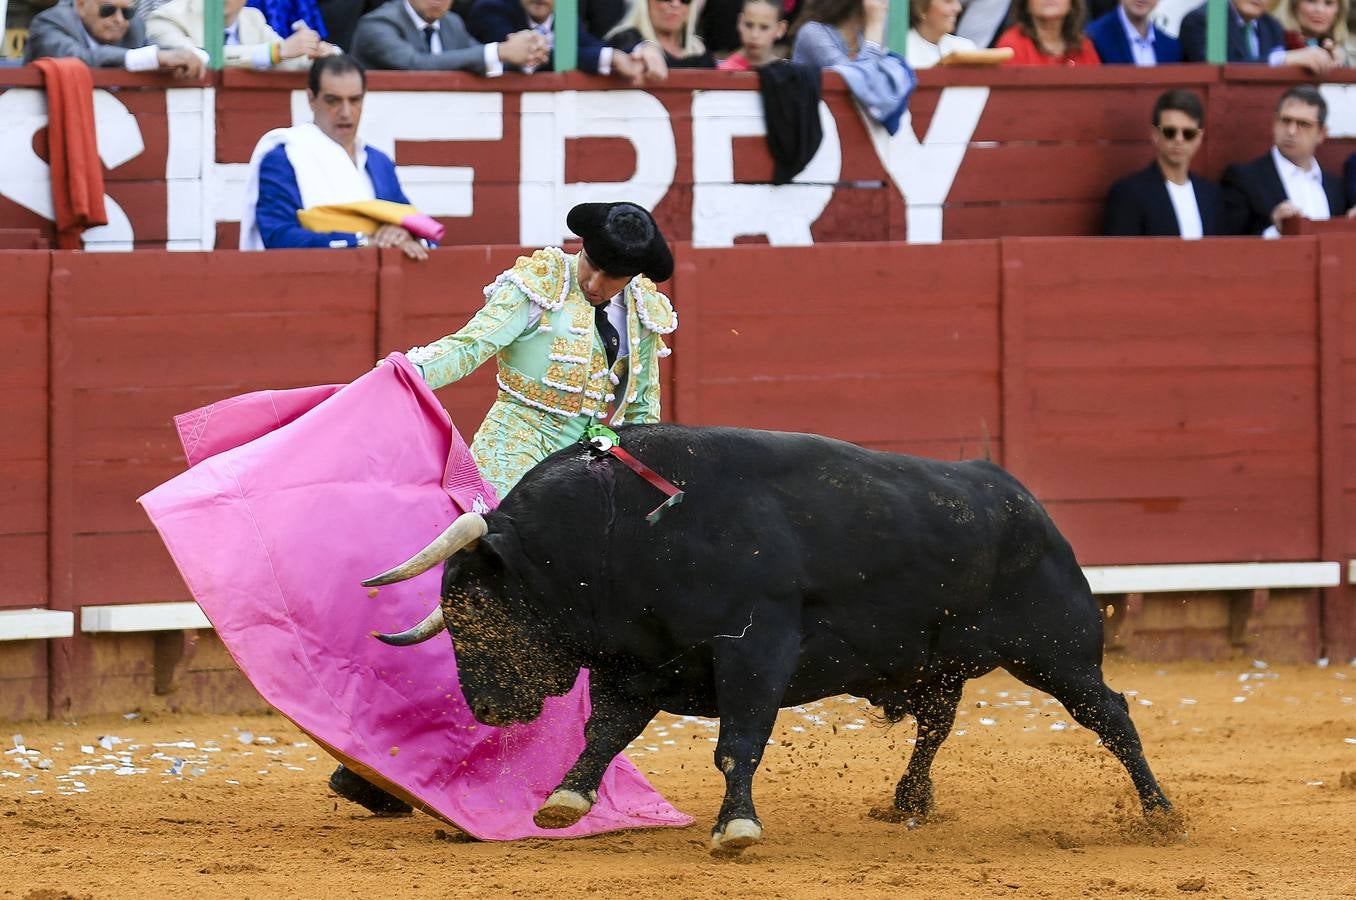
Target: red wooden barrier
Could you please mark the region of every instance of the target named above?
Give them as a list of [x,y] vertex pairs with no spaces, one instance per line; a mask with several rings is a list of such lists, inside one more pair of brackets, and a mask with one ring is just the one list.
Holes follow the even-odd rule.
[[[949,243],[939,246],[867,245],[699,250],[680,244],[672,292],[680,315],[676,354],[667,361],[669,419],[819,432],[875,447],[952,459],[991,451],[1044,499],[1086,564],[1356,558],[1356,313],[1356,235],[1281,240],[1160,241],[1041,239]],[[351,380],[388,352],[426,343],[459,327],[481,305],[481,287],[519,254],[515,247],[442,248],[422,265],[373,251],[121,255],[0,251],[6,287],[0,334],[11,351],[0,366],[9,415],[0,448],[0,608],[182,600],[188,596],[134,498],[183,468],[171,415],[244,391]],[[0,718],[33,714],[50,672],[54,713],[102,708],[149,682],[149,661],[111,637],[77,637],[48,644],[0,644],[0,686],[20,699],[0,705]],[[1289,606],[1262,648],[1297,658],[1317,649],[1320,630],[1335,658],[1356,654],[1356,608],[1346,587]],[[441,394],[468,440],[494,395],[492,366]],[[1162,639],[1162,652],[1201,653],[1199,641]]]
[[953,458],[980,454],[986,433],[993,441],[995,458],[1001,458],[998,370],[999,366],[997,245],[989,242],[959,242],[935,247],[860,245],[817,246],[796,251],[793,265],[787,250],[748,247],[682,253],[676,277],[681,349],[672,356],[678,418],[691,424],[733,424],[778,430],[818,432],[875,448]]
[[[187,593],[160,540],[134,501],[138,495],[183,470],[183,457],[170,420],[174,414],[246,391],[346,381],[373,364],[376,252],[326,253],[299,251],[243,256],[235,254],[180,254],[150,251],[136,254],[55,254],[51,288],[52,344],[56,355],[51,393],[51,607],[64,610],[87,604],[183,600]],[[108,687],[77,676],[93,667],[91,642],[78,633],[75,638],[54,642],[59,654],[53,663],[52,713],[89,707],[93,692]],[[146,673],[118,670],[121,675],[143,677]]]
[[46,546],[48,397],[47,302],[50,254],[0,251],[0,272],[4,272],[3,304],[0,308],[0,346],[6,349],[0,360],[0,389],[5,395],[6,423],[0,431],[0,607],[44,606],[47,598]]
[[[808,232],[815,242],[985,239],[1023,235],[1089,235],[1101,232],[1103,198],[1113,180],[1145,166],[1152,157],[1149,120],[1154,97],[1170,86],[1201,92],[1207,109],[1205,135],[1195,170],[1216,179],[1230,162],[1254,158],[1269,147],[1274,103],[1286,86],[1311,78],[1295,68],[1190,65],[1140,69],[1118,66],[1070,71],[1019,67],[985,71],[924,70],[900,138],[899,157],[888,172],[838,75],[826,75],[823,95],[841,147],[838,171],[819,175],[831,193],[825,206],[801,185],[778,201],[814,220]],[[486,79],[461,73],[373,72],[364,133],[390,138],[399,166],[427,166],[444,189],[459,181],[447,167],[471,170],[470,211],[442,215],[449,244],[516,244],[551,204],[532,192],[533,182],[558,194],[577,184],[625,182],[639,171],[641,160],[662,158],[672,167],[629,189],[645,193],[670,239],[704,243],[696,233],[703,222],[748,217],[756,227],[738,241],[766,242],[756,208],[699,202],[729,187],[766,183],[773,167],[763,137],[729,135],[743,128],[738,113],[717,109],[705,101],[754,94],[758,80],[751,74],[687,71],[639,94],[608,79],[574,73]],[[100,70],[93,75],[106,101],[100,132],[133,114],[110,143],[129,156],[106,171],[108,196],[126,211],[137,246],[162,246],[171,235],[179,247],[236,246],[241,196],[238,171],[265,130],[291,124],[292,92],[305,88],[300,74],[230,70],[217,76],[213,93],[157,76]],[[10,175],[0,168],[0,228],[36,228],[50,236],[50,224],[12,197],[45,177],[45,130],[22,135],[18,113],[0,101],[0,141]],[[1332,99],[1332,136],[1319,150],[1320,163],[1334,172],[1356,147],[1356,71],[1336,70],[1322,79]],[[611,91],[617,104],[643,99],[609,127],[636,138],[636,144],[616,136],[571,136],[572,100]],[[465,139],[405,127],[428,107],[425,123],[491,118],[494,126]],[[38,87],[36,73],[26,68],[0,71],[0,90]],[[722,231],[705,237],[708,247],[728,242]],[[493,111],[465,105],[494,96]],[[649,115],[656,130],[631,128]],[[565,148],[558,166],[554,153],[557,140]],[[525,134],[530,122],[553,124]],[[707,140],[698,140],[699,123],[709,128]],[[560,99],[559,109],[539,108]]]
[[[1087,564],[1313,559],[1319,554],[1318,478],[1316,244],[1313,240],[1158,242],[1154,253],[1141,241],[1004,240],[1005,402],[1008,466],[1043,498]],[[1224,290],[1218,273],[1230,273]]]

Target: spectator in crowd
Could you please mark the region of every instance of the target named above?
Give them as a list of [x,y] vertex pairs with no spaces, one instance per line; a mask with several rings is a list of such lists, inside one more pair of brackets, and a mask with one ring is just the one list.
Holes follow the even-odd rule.
[[1132,64],[1142,67],[1182,62],[1182,50],[1180,42],[1167,34],[1151,22],[1150,17],[1159,0],[1121,0],[1114,9],[1089,24],[1086,31],[1103,64]]
[[1006,27],[1011,6],[1011,0],[961,0],[962,10],[955,30],[958,35],[972,41],[977,47],[986,48],[991,47],[1002,30]]
[[1084,12],[1081,0],[1015,0],[1013,7],[1015,23],[996,41],[996,46],[1014,49],[1014,56],[1006,65],[1045,66],[1063,66],[1096,65],[1101,63],[1097,51],[1090,40],[1086,40],[1083,34]]
[[792,61],[825,68],[870,55],[883,53],[889,0],[810,0],[794,31]]
[[317,0],[317,6],[328,32],[328,41],[347,52],[351,51],[353,34],[359,19],[364,15],[380,6],[382,0]]
[[[1227,12],[1226,58],[1228,62],[1250,62],[1274,66],[1295,65],[1304,67],[1318,75],[1329,70],[1336,64],[1332,54],[1320,47],[1306,47],[1287,51],[1284,44],[1284,31],[1279,21],[1267,12],[1267,0],[1230,0]],[[1207,4],[1202,4],[1183,18],[1179,34],[1185,62],[1206,62],[1206,22]]]
[[627,13],[628,5],[627,0],[580,0],[577,8],[579,19],[589,33],[600,40],[605,40],[607,34],[620,23]]
[[[316,0],[247,0],[247,5],[260,10],[271,28],[279,34],[290,33],[298,22],[316,32],[323,39],[329,39],[328,29]],[[168,0],[149,0],[149,2],[163,3]]]
[[[256,69],[306,69],[313,59],[337,52],[337,48],[321,40],[317,32],[305,27],[300,28],[284,39],[268,26],[262,14],[256,9],[244,7],[244,0],[224,0],[225,31],[224,63],[228,66],[252,67]],[[204,49],[204,0],[169,0],[150,15],[147,24],[147,37],[160,47],[184,47]]]
[[[509,41],[513,34],[526,32],[537,35],[548,49],[548,54],[540,66],[547,68],[553,66],[554,24],[554,0],[477,0],[470,10],[467,27],[474,38],[487,44]],[[652,45],[642,45],[634,55],[604,45],[603,41],[586,30],[581,19],[577,25],[578,69],[591,74],[612,75],[640,84],[651,69],[664,69],[658,49]],[[537,65],[528,64],[517,68],[529,73],[537,70]],[[648,69],[646,63],[647,54],[653,54]]]
[[1201,146],[1203,110],[1200,98],[1190,90],[1174,89],[1161,94],[1153,107],[1151,136],[1156,158],[1147,168],[1114,182],[1108,196],[1104,233],[1109,236],[1179,236],[1187,240],[1221,234],[1223,216],[1220,192],[1214,183],[1189,171],[1192,159]]
[[1356,152],[1347,158],[1344,168],[1344,175],[1346,198],[1346,204],[1349,210],[1356,210]]
[[820,69],[831,68],[842,76],[854,98],[870,117],[892,135],[897,132],[910,95],[917,82],[914,72],[897,54],[887,52],[883,46],[889,0],[811,0],[795,30],[791,62]]
[[463,70],[493,77],[502,74],[505,65],[538,68],[547,60],[550,48],[545,38],[531,30],[519,30],[499,42],[483,44],[473,38],[460,17],[450,11],[451,0],[389,0],[385,4],[361,18],[354,32],[352,55],[366,67],[380,69],[419,70]]
[[[744,6],[742,0],[705,0],[700,17],[696,22],[696,30],[702,37],[706,47],[716,56],[726,56],[740,49],[742,42],[738,27],[739,16]],[[774,0],[778,6],[779,14],[784,18],[785,11],[781,0]]]
[[907,36],[906,59],[914,69],[931,68],[950,52],[976,49],[975,43],[967,38],[953,34],[961,8],[961,0],[910,0],[910,15],[911,27]]
[[[667,68],[715,68],[715,59],[696,32],[695,24],[700,16],[702,0],[634,0],[629,13],[609,34],[607,40],[609,45],[629,53],[645,42],[655,43],[662,52]],[[646,73],[652,77],[663,77],[667,72]]]
[[1318,47],[1331,54],[1337,67],[1350,65],[1350,58],[1346,47],[1347,33],[1347,19],[1350,6],[1349,0],[1286,0],[1278,9],[1278,17],[1285,29],[1284,44],[1288,51],[1308,47]]
[[28,39],[24,49],[24,61],[29,62],[42,57],[76,57],[91,67],[119,67],[131,71],[156,71],[171,72],[180,78],[197,79],[204,73],[205,63],[198,53],[186,48],[161,48],[147,41],[144,25],[136,16],[133,0],[62,0],[57,5],[38,14],[30,23]]
[[717,69],[732,71],[743,71],[756,69],[778,58],[774,45],[786,35],[787,23],[781,18],[782,6],[779,0],[745,0],[739,13],[737,23],[741,41],[741,48],[719,63]]
[[366,145],[358,135],[365,90],[365,69],[349,55],[337,55],[318,58],[308,72],[308,96],[314,122],[270,132],[263,137],[253,153],[240,244],[241,250],[291,248],[398,247],[411,259],[427,259],[427,249],[399,225],[382,225],[371,234],[310,231],[301,225],[299,211],[322,206],[375,199],[409,204],[397,178],[394,162],[377,148]]
[[1314,154],[1326,136],[1327,104],[1320,92],[1312,84],[1294,86],[1283,93],[1277,107],[1273,125],[1274,145],[1269,152],[1251,162],[1232,164],[1226,168],[1221,181],[1227,233],[1277,236],[1281,223],[1288,218],[1299,216],[1313,220],[1325,220],[1344,212],[1346,205],[1341,179],[1322,172]]

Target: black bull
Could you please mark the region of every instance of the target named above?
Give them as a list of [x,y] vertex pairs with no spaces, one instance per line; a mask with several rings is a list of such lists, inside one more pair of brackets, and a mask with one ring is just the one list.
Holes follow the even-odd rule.
[[726,793],[713,830],[713,847],[737,850],[762,836],[752,798],[752,781],[780,708],[846,692],[867,698],[893,720],[916,716],[918,739],[893,801],[899,819],[921,821],[933,806],[930,764],[951,729],[964,682],[999,667],[1058,699],[1079,723],[1095,732],[1128,770],[1146,814],[1172,809],[1149,769],[1125,700],[1104,683],[1102,617],[1072,550],[1036,499],[1002,468],[982,460],[951,463],[872,451],[813,435],[658,425],[622,428],[623,447],[686,491],[686,499],[652,528],[644,519],[660,494],[616,459],[578,447],[558,451],[527,473],[494,512],[460,517],[450,543],[368,583],[399,581],[446,558],[440,605],[421,626],[385,640],[402,645],[426,639],[446,627],[453,640],[463,693],[476,719],[491,726],[527,721],[540,714],[544,697],[567,692],[581,667],[589,668],[592,711],[581,756],[535,817],[539,825],[564,828],[588,812],[607,764],[660,712],[720,717],[715,763],[726,776]]

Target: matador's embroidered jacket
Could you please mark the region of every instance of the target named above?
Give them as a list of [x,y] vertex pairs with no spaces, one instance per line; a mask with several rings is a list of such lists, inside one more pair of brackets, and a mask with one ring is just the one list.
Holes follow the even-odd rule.
[[469,447],[483,475],[503,497],[527,470],[551,453],[579,440],[589,423],[610,417],[612,425],[658,422],[660,415],[659,359],[670,354],[662,336],[675,331],[678,319],[670,302],[649,279],[639,275],[624,287],[629,352],[608,369],[603,342],[594,324],[594,309],[577,285],[577,258],[551,247],[522,258],[485,288],[486,304],[462,329],[429,345],[412,349],[407,356],[434,390],[464,377],[492,356],[497,356],[499,394]]

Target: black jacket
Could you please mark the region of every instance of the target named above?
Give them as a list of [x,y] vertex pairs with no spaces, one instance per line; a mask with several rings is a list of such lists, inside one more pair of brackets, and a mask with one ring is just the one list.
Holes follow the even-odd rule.
[[[1226,168],[1221,181],[1225,220],[1225,234],[1246,234],[1259,235],[1272,224],[1271,215],[1277,205],[1288,198],[1270,152],[1262,156],[1249,162],[1232,164]],[[1342,182],[1338,177],[1323,173],[1322,184],[1333,217],[1341,216],[1346,208]]]
[[[1180,236],[1180,229],[1161,169],[1154,161],[1146,168],[1123,178],[1114,183],[1108,194],[1104,232],[1108,236]],[[1190,174],[1189,179],[1194,191],[1205,237],[1222,234],[1223,218],[1220,190],[1214,183],[1198,175]]]

